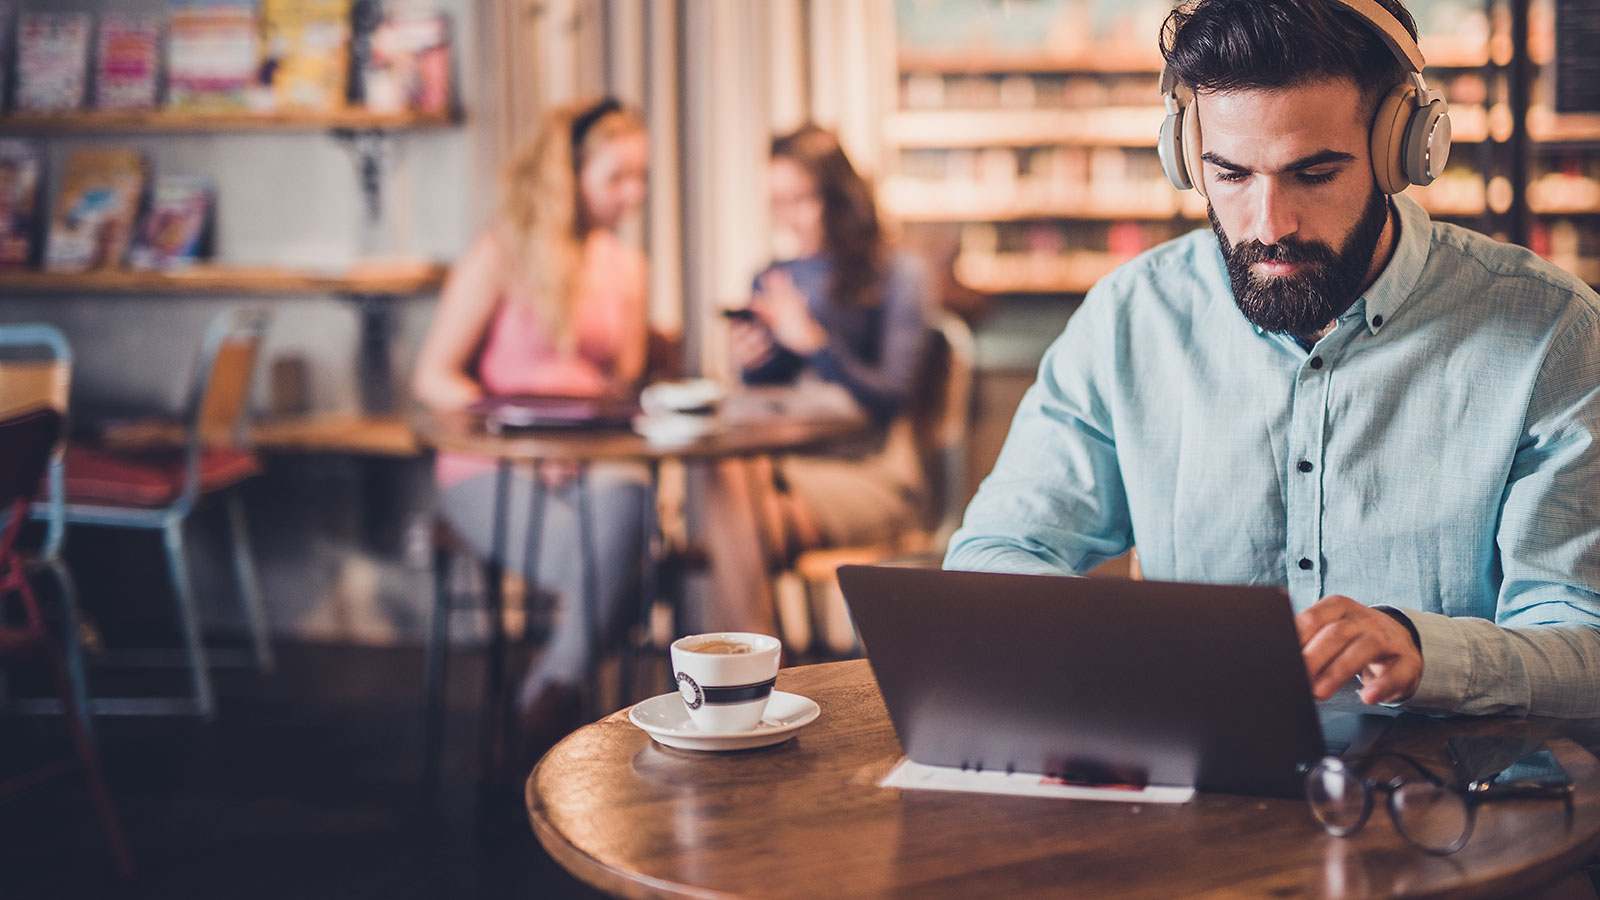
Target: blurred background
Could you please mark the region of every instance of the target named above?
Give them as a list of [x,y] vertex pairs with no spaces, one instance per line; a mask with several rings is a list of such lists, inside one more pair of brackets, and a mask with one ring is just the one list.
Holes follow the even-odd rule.
[[[101,749],[143,870],[134,886],[116,881],[77,788],[53,788],[0,811],[0,896],[345,896],[586,895],[538,853],[513,797],[487,825],[464,745],[450,763],[444,801],[415,796],[419,647],[428,625],[434,492],[430,457],[406,426],[411,368],[448,271],[495,209],[498,173],[550,109],[578,98],[610,94],[641,113],[648,127],[651,178],[644,212],[626,234],[647,253],[651,326],[681,340],[684,371],[726,378],[731,369],[717,311],[748,299],[752,273],[786,249],[774,240],[765,182],[770,137],[812,121],[830,128],[872,186],[892,236],[927,265],[933,301],[966,322],[975,340],[960,503],[989,469],[1042,354],[1096,279],[1143,250],[1205,224],[1203,197],[1170,189],[1158,163],[1157,30],[1172,4],[1155,0],[12,0],[0,3],[5,109],[0,118],[0,324],[44,322],[62,329],[74,350],[71,427],[94,435],[183,412],[206,326],[220,310],[266,307],[271,317],[250,402],[262,472],[241,487],[268,628],[282,656],[278,673],[220,672],[216,721],[101,719]],[[1408,192],[1435,217],[1528,247],[1594,285],[1600,280],[1600,8],[1591,0],[1411,0],[1431,83],[1450,100],[1455,147],[1443,178]],[[94,645],[133,635],[174,642],[160,562],[131,536],[84,532],[66,544]],[[242,636],[220,510],[200,508],[186,538],[207,633]],[[472,654],[452,685],[452,735],[474,733]],[[483,621],[458,616],[454,637],[469,650],[482,640]],[[0,742],[47,725],[0,717]],[[135,198],[120,217],[95,211],[120,193]],[[109,224],[86,240],[82,216]],[[663,499],[687,504],[669,477]]]

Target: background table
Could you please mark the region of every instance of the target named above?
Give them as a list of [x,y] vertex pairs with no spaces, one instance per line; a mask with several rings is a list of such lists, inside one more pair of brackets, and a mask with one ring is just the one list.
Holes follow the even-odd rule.
[[[1404,842],[1380,808],[1357,837],[1326,836],[1300,800],[1200,794],[1188,805],[1129,804],[882,789],[875,785],[902,754],[865,660],[780,671],[777,687],[818,700],[822,717],[779,747],[725,754],[696,754],[658,746],[619,712],[568,737],[545,756],[528,780],[525,800],[540,843],[566,868],[600,889],[625,897],[1074,897],[1078,898],[1493,897],[1529,890],[1576,867],[1600,841],[1600,762],[1569,739],[1551,739],[1549,744],[1578,786],[1570,818],[1559,799],[1496,800],[1480,806],[1471,842],[1453,857],[1429,857]],[[1385,742],[1446,772],[1444,738],[1460,734],[1521,734],[1531,727],[1520,720],[1449,720],[1409,722],[1392,730]]]
[[[587,468],[595,462],[642,462],[650,469],[645,534],[646,555],[639,616],[646,625],[656,596],[659,525],[654,514],[662,460],[704,461],[815,449],[863,435],[871,424],[853,403],[840,403],[827,394],[808,393],[784,387],[745,388],[728,399],[716,431],[683,443],[659,443],[623,428],[520,429],[496,434],[486,428],[484,415],[463,411],[415,410],[410,423],[421,444],[497,461],[495,505],[491,515],[491,555],[484,563],[484,600],[491,631],[486,677],[481,762],[486,773],[498,770],[505,752],[511,695],[505,688],[506,638],[503,619],[503,584],[512,466],[556,462],[576,464],[577,506],[585,607],[596,646],[600,646],[595,579],[597,572]],[[442,647],[438,645],[446,630],[436,622],[430,639],[427,714],[424,755],[429,781],[436,776],[443,708]],[[540,477],[533,479],[525,557],[538,560],[546,489]],[[620,702],[628,702],[633,678],[632,642],[624,644]],[[591,710],[616,708],[597,698],[597,658],[586,680]],[[435,616],[440,615],[446,600],[437,597]]]

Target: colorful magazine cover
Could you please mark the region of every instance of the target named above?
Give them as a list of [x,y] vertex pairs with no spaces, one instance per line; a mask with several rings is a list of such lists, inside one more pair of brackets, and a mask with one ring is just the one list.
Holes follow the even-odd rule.
[[370,56],[363,78],[367,108],[383,112],[414,111],[439,114],[447,113],[451,107],[452,91],[451,75],[453,66],[448,18],[440,13],[391,16],[378,26],[371,37]]
[[68,154],[63,170],[45,248],[45,268],[54,271],[79,271],[120,266],[126,256],[145,180],[144,161],[137,150],[121,148],[76,147]]
[[198,176],[161,176],[156,181],[149,208],[142,221],[129,256],[129,268],[141,271],[165,271],[191,266],[200,259],[214,203],[215,191],[211,179]]
[[107,12],[101,19],[97,43],[95,93],[95,106],[102,109],[125,110],[150,109],[156,106],[159,74],[161,22],[158,18]]
[[351,30],[352,0],[262,0],[262,21],[265,62],[263,68],[276,108],[321,111],[344,108],[348,91]]
[[14,46],[13,33],[15,18],[15,9],[12,3],[0,0],[0,108],[4,108],[10,95],[12,60]]
[[167,68],[167,105],[173,109],[187,111],[227,111],[249,108],[256,90],[260,63],[259,35],[255,3],[234,1],[193,3],[188,0],[173,0],[170,13]]
[[31,265],[38,227],[38,191],[41,159],[35,148],[24,140],[0,140],[0,270],[25,268]]
[[77,109],[84,105],[92,16],[88,13],[27,13],[20,16],[17,29],[15,108],[27,111],[56,111]]

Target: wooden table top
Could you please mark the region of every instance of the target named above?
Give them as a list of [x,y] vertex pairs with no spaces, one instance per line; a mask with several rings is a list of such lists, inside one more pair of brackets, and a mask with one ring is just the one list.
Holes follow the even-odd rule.
[[[1600,761],[1569,739],[1550,738],[1549,745],[1578,786],[1571,816],[1557,799],[1510,799],[1481,804],[1468,846],[1451,857],[1431,857],[1408,845],[1379,808],[1361,833],[1346,840],[1326,835],[1301,801],[1204,794],[1183,806],[1077,801],[878,788],[876,784],[902,754],[867,662],[851,661],[781,671],[777,688],[811,697],[821,705],[821,717],[785,744],[720,755],[679,751],[656,744],[620,711],[567,737],[540,761],[527,782],[526,801],[534,831],[546,850],[567,869],[597,888],[623,897],[986,897],[1171,898],[1494,897],[1532,889],[1576,867],[1600,842]],[[1532,727],[1521,720],[1412,720],[1393,728],[1385,743],[1449,772],[1442,752],[1446,735],[1524,733]]]
[[[444,450],[513,461],[699,459],[758,455],[816,448],[861,435],[871,423],[858,411],[806,409],[787,405],[785,390],[746,390],[759,401],[743,403],[744,414],[736,418],[723,417],[717,431],[685,443],[657,444],[627,429],[534,429],[494,434],[485,429],[484,416],[468,412],[420,409],[412,414],[411,424],[420,442]],[[763,401],[771,405],[764,414],[759,408]]]

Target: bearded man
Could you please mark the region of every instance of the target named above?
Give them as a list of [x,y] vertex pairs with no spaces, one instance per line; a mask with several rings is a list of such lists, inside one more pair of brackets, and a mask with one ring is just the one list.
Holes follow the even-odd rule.
[[[1430,713],[1546,716],[1593,748],[1600,703],[1600,299],[1588,286],[1527,251],[1430,218],[1397,187],[1373,135],[1394,112],[1385,99],[1409,77],[1395,39],[1344,3],[1331,0],[1199,0],[1172,13],[1161,36],[1167,83],[1190,91],[1183,137],[1188,176],[1207,196],[1212,227],[1155,247],[1097,283],[1044,358],[993,472],[984,480],[948,550],[947,569],[1080,574],[1136,546],[1144,575],[1158,580],[1282,585],[1290,596],[1314,693],[1324,699],[1359,675],[1363,700]],[[1383,0],[1387,10],[1415,43],[1415,24],[1397,1]]]

